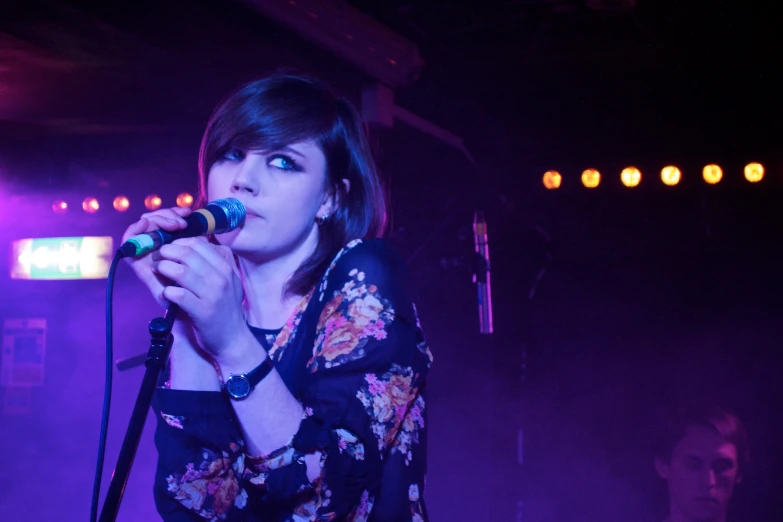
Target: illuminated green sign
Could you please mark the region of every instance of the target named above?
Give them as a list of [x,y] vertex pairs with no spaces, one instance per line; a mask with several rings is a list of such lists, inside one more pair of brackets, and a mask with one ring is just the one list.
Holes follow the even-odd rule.
[[34,279],[53,280],[76,279],[99,279],[107,277],[113,253],[113,241],[111,237],[102,237],[87,236],[83,237],[33,238],[13,241],[11,252],[10,275],[12,279]]

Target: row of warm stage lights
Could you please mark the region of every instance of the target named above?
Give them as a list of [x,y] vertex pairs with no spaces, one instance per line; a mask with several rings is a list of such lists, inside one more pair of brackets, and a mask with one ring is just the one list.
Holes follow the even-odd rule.
[[[635,167],[628,167],[621,171],[620,177],[623,184],[628,187],[634,187],[640,184],[642,176],[640,170]],[[662,182],[669,186],[677,185],[683,177],[680,169],[675,166],[667,166],[662,169],[660,174]],[[709,184],[717,184],[723,177],[723,170],[716,164],[705,165],[702,171],[703,180]],[[747,181],[754,183],[761,181],[764,176],[764,166],[759,163],[749,163],[744,168],[744,176]],[[601,175],[599,171],[593,168],[584,170],[581,176],[582,184],[588,188],[595,188],[601,183]],[[560,187],[562,180],[561,174],[554,170],[549,170],[544,175],[542,180],[544,185],[548,189],[556,189]]]
[[[101,207],[100,202],[94,197],[86,197],[81,204],[83,210],[88,213],[92,214],[98,212]],[[130,201],[125,195],[118,195],[113,199],[112,204],[113,208],[119,212],[126,212],[130,207]],[[153,211],[159,209],[162,205],[162,198],[155,194],[149,194],[144,201],[144,205],[147,210]],[[194,199],[192,195],[186,192],[182,192],[177,196],[176,201],[177,206],[182,207],[188,207],[192,206]],[[57,200],[52,205],[52,210],[58,214],[63,214],[68,211],[69,207],[68,203],[64,200]]]
[[[620,177],[623,184],[628,187],[634,187],[640,184],[642,176],[640,170],[635,167],[628,167],[621,171]],[[661,181],[668,186],[678,185],[682,177],[680,169],[675,166],[666,166],[661,171]],[[747,181],[755,183],[761,181],[764,176],[764,167],[759,163],[748,163],[744,169],[744,175]],[[716,184],[721,181],[723,174],[721,167],[715,164],[711,164],[704,167],[702,171],[703,179],[709,184]],[[588,188],[595,188],[601,183],[601,173],[595,169],[586,169],[581,176],[582,184]],[[560,187],[562,182],[562,176],[558,171],[550,170],[544,174],[542,181],[546,189],[556,189]],[[88,213],[97,213],[102,206],[95,197],[87,197],[82,202],[82,209]],[[112,205],[117,212],[126,212],[130,207],[130,200],[122,195],[118,195],[113,200]],[[150,194],[145,198],[144,203],[145,208],[151,211],[159,209],[162,204],[162,200],[158,195]],[[178,207],[190,207],[193,203],[194,199],[192,195],[186,192],[181,192],[175,200]],[[55,213],[62,214],[68,211],[69,205],[64,199],[53,202],[52,209]]]

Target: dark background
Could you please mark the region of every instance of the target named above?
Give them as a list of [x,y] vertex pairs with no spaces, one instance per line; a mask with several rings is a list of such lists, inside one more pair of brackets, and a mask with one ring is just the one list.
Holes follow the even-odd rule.
[[[734,500],[734,520],[782,520],[780,345],[780,200],[782,192],[779,16],[762,2],[648,0],[604,2],[605,11],[578,0],[407,2],[349,2],[416,44],[426,64],[418,80],[394,91],[397,104],[463,138],[476,164],[456,150],[401,123],[371,135],[393,196],[392,240],[409,260],[415,297],[436,359],[430,382],[430,448],[427,499],[433,520],[616,521],[660,520],[661,485],[653,473],[650,449],[659,409],[683,396],[717,396],[745,419],[752,439],[752,466]],[[331,82],[339,92],[357,101],[372,77],[238,2],[147,0],[133,2],[5,2],[0,9],[0,165],[4,255],[11,239],[40,236],[104,234],[117,238],[140,211],[144,195],[156,191],[169,206],[180,190],[194,191],[198,143],[209,114],[220,98],[240,83],[280,67],[295,67]],[[43,282],[11,281],[4,275],[1,317],[46,317],[49,325],[45,385],[34,391],[31,415],[3,416],[2,439],[11,462],[0,470],[0,504],[12,520],[83,520],[87,517],[102,396],[104,281]],[[472,250],[471,220],[477,207],[487,214],[492,258],[496,335],[479,336],[469,257]],[[117,357],[146,350],[146,322],[160,313],[127,271],[120,271],[117,293]],[[153,518],[150,487],[155,455],[147,430],[123,507],[122,520]],[[112,468],[141,374],[139,369],[118,375],[108,463]],[[100,199],[104,209],[91,217],[75,211],[56,217],[49,208],[55,198],[79,201],[90,194]],[[643,171],[641,186],[627,190],[619,181],[619,171],[630,164]],[[684,180],[674,188],[662,185],[658,172],[668,163],[680,166]],[[724,168],[724,180],[715,187],[701,181],[701,167],[714,161]],[[579,173],[590,166],[603,172],[603,184],[592,191],[580,186]],[[749,161],[765,164],[764,181],[750,185],[741,172]],[[552,167],[564,174],[562,188],[545,191],[540,176]],[[106,210],[119,192],[132,199],[128,215]]]

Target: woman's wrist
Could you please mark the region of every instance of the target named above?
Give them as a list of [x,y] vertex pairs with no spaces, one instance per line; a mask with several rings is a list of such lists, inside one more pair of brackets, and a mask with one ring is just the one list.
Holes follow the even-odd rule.
[[267,357],[266,353],[255,338],[250,330],[246,329],[236,336],[231,344],[225,347],[220,353],[215,356],[215,363],[222,374],[222,380],[224,381],[228,379],[230,375],[237,375],[244,374],[251,371],[263,362]]
[[202,391],[217,391],[221,390],[221,384],[213,362],[207,354],[202,354],[195,348],[191,346],[183,346],[181,342],[175,341],[170,354],[171,370],[171,389]]

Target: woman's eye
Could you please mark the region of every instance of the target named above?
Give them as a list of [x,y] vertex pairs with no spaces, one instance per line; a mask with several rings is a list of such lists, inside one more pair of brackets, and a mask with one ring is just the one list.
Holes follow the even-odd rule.
[[268,164],[271,166],[281,170],[298,170],[298,166],[294,160],[287,156],[281,155],[273,155],[269,160]]
[[232,161],[242,161],[245,156],[244,152],[238,149],[229,149],[222,155],[221,159]]

